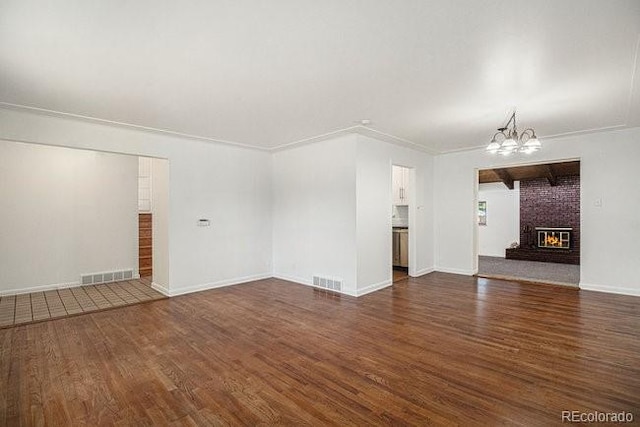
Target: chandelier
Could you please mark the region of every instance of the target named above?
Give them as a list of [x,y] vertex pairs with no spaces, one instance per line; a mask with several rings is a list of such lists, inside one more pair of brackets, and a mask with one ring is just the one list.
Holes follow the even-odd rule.
[[540,149],[542,145],[536,136],[535,131],[531,128],[527,128],[519,134],[516,125],[516,113],[515,109],[504,127],[497,128],[498,132],[494,134],[489,144],[486,148],[487,152],[494,154],[498,153],[507,156],[513,153],[521,153],[530,154]]

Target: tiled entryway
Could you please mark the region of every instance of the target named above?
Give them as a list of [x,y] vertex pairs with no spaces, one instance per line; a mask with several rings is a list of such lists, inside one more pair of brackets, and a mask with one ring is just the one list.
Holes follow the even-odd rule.
[[123,306],[165,298],[164,295],[152,289],[148,278],[104,284],[78,287],[0,297],[0,329],[17,325],[97,311],[114,307]]

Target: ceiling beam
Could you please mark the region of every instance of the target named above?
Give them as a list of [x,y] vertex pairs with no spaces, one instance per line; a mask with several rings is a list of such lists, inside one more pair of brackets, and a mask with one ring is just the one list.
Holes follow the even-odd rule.
[[514,188],[514,182],[513,178],[510,174],[507,169],[493,169],[496,174],[501,180],[508,189],[513,190]]
[[557,185],[557,176],[551,164],[547,164],[545,165],[541,165],[541,166],[544,170],[544,172],[545,176],[549,183],[552,187]]

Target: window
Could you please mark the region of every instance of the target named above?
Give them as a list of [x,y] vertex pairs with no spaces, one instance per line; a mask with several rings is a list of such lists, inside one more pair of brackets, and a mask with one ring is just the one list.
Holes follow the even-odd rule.
[[487,224],[487,202],[485,201],[479,201],[478,204],[478,224],[486,226]]

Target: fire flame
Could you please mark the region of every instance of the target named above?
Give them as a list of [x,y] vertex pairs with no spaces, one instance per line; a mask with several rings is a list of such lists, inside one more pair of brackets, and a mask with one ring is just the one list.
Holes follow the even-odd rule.
[[545,242],[547,246],[561,246],[562,244],[559,238],[556,237],[552,235],[547,235]]

